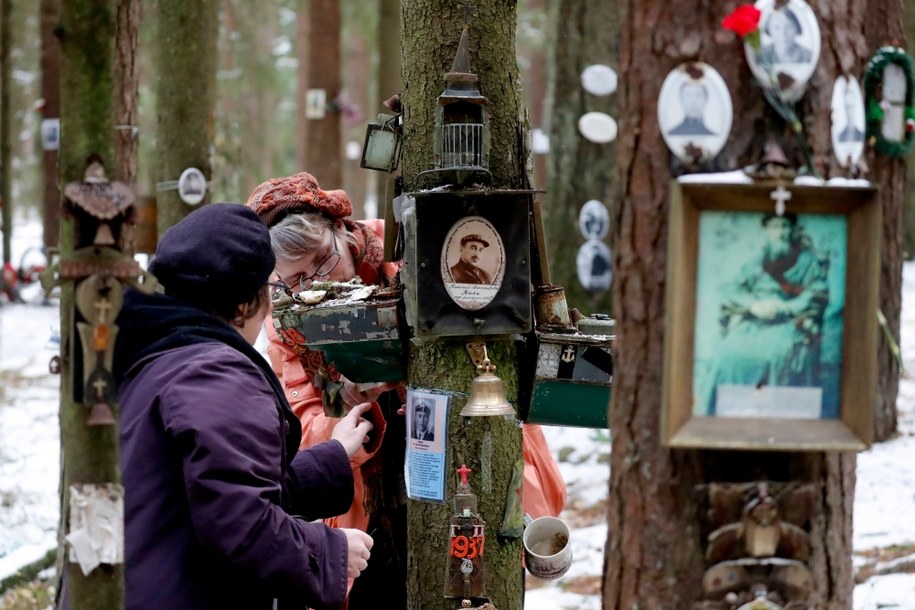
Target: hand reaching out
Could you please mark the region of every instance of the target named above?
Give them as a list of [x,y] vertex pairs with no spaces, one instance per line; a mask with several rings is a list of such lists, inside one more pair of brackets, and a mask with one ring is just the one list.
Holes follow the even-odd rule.
[[354,407],[335,425],[330,438],[337,440],[343,445],[348,457],[352,457],[358,450],[368,439],[367,434],[373,427],[372,423],[361,416],[372,406],[370,402],[364,402]]
[[360,386],[342,376],[343,387],[340,392],[345,406],[349,408],[353,407],[364,402],[373,402],[384,392],[390,390],[395,389],[400,385],[399,382],[387,382],[375,384],[366,388],[360,389]]

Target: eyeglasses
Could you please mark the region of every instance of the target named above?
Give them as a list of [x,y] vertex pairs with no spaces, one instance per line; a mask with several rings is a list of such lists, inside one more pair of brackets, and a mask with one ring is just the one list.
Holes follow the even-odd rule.
[[[300,290],[308,290],[316,279],[321,280],[330,275],[339,263],[342,257],[339,251],[335,232],[331,230],[332,242],[332,252],[327,256],[317,263],[315,272],[310,275],[300,274],[293,284],[297,283]],[[277,282],[267,282],[273,293],[283,292],[292,295],[292,287],[281,279]]]

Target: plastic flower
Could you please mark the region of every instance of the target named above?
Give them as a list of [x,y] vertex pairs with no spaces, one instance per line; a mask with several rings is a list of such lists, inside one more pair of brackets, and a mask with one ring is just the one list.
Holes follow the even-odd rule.
[[758,51],[760,47],[760,40],[759,23],[761,16],[761,11],[751,4],[743,4],[738,6],[728,15],[723,18],[721,25],[726,29],[734,32],[750,45],[753,49]]

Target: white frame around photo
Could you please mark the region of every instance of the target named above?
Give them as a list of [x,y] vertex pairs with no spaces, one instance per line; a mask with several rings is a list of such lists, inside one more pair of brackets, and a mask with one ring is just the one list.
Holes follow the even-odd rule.
[[[719,73],[710,65],[700,62],[687,62],[676,67],[666,77],[660,90],[657,109],[659,126],[665,142],[672,153],[684,162],[695,163],[712,159],[723,149],[731,130],[733,118],[733,105],[727,85]],[[688,118],[682,99],[691,89],[706,93],[701,117],[702,130],[707,132],[682,133]]]
[[[866,123],[865,106],[862,89],[855,77],[851,76],[843,76],[836,79],[831,100],[831,140],[834,153],[840,166],[847,168],[854,167],[863,155],[866,135]],[[848,137],[849,129],[852,135]]]
[[[759,23],[761,46],[759,52],[746,42],[744,46],[746,58],[751,71],[760,83],[767,88],[778,87],[778,74],[782,73],[793,78],[793,84],[782,89],[782,96],[789,101],[796,101],[802,96],[807,83],[815,71],[821,48],[821,35],[820,28],[813,9],[803,0],[788,0],[784,7],[776,9],[777,0],[758,0],[754,6],[762,12]],[[795,47],[810,52],[809,61],[760,61],[761,57],[767,54],[767,50],[774,48],[774,40],[769,31],[769,21],[777,10],[789,12],[795,19],[800,29],[794,40]]]

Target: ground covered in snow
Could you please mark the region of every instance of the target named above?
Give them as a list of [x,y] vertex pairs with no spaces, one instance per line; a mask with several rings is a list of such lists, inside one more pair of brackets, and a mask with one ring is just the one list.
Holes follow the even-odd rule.
[[[40,557],[55,546],[58,512],[59,443],[58,438],[58,379],[48,371],[48,360],[57,353],[58,311],[55,301],[44,306],[36,286],[29,286],[24,294],[29,303],[0,305],[0,579]],[[901,381],[899,398],[900,436],[859,455],[854,515],[855,561],[861,575],[874,574],[855,587],[854,610],[915,610],[915,573],[891,573],[899,562],[915,563],[915,380],[907,378]],[[574,564],[562,579],[547,582],[528,577],[527,610],[600,609],[600,589],[604,544],[606,539],[605,508],[609,470],[609,438],[606,431],[551,427],[545,429],[568,486],[569,502],[563,517],[571,524]],[[902,347],[906,369],[915,375],[915,263],[906,263],[904,279]]]

